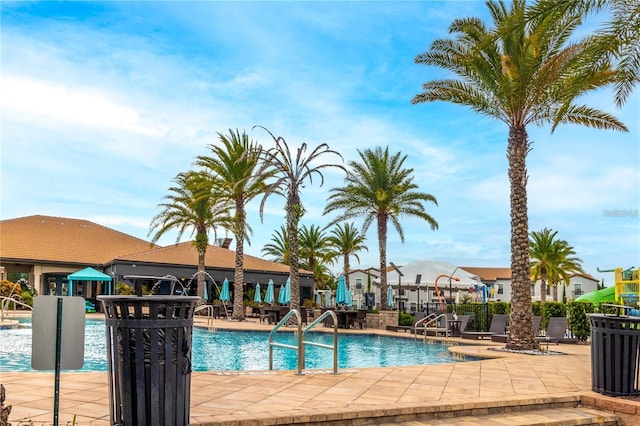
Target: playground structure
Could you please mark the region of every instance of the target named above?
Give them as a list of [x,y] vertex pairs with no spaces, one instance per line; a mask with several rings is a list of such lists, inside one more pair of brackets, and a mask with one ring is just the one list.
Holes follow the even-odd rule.
[[581,296],[575,300],[580,301],[589,301],[595,303],[615,303],[621,305],[638,307],[638,303],[640,298],[640,285],[639,272],[640,268],[634,270],[633,267],[624,270],[620,267],[612,270],[601,270],[598,268],[598,272],[614,272],[614,286],[595,291]]
[[630,306],[638,306],[638,304],[640,293],[640,285],[639,274],[640,268],[633,270],[635,269],[630,268],[624,271],[621,267],[614,270],[615,294],[615,298],[617,303]]

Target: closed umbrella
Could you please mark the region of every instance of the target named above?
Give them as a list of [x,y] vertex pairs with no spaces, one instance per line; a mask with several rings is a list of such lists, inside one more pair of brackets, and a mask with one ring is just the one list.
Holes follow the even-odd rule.
[[222,289],[220,295],[220,300],[223,301],[228,301],[230,300],[229,283],[228,279],[226,277],[223,282]]
[[387,293],[387,304],[389,308],[392,308],[394,304],[393,297],[393,290],[391,286],[388,286]]
[[346,281],[344,275],[341,275],[338,279],[336,294],[336,304],[346,304],[347,300],[347,292]]
[[351,290],[347,290],[346,295],[346,299],[345,304],[350,307],[351,306],[353,305],[353,296]]
[[290,303],[290,278],[288,278],[285,284],[281,286],[279,294],[278,303],[281,304],[285,305]]
[[269,279],[264,301],[269,304],[271,305],[273,304],[275,300],[274,295],[274,285],[273,280]]
[[315,304],[319,306],[321,306],[322,302],[322,293],[319,291],[317,291],[315,297]]
[[254,298],[253,301],[259,304],[262,303],[262,299],[261,295],[260,284],[258,283],[256,283]]

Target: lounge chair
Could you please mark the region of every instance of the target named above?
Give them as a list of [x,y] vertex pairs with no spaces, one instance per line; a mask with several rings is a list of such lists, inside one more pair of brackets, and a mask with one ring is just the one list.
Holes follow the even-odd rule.
[[[496,334],[491,336],[491,340],[495,342],[506,343],[507,343],[508,339],[508,334],[506,333],[504,334]],[[533,319],[534,336],[538,337],[541,320],[541,316],[534,316]]]
[[550,317],[545,336],[535,338],[539,342],[555,342],[556,344],[563,343],[577,343],[577,339],[573,337],[566,337],[567,330],[569,329],[568,320],[566,317]]
[[442,336],[449,337],[451,333],[451,328],[450,321],[454,320],[453,314],[446,314],[446,318],[443,316],[439,316],[431,320],[427,321],[422,324],[423,330],[423,334],[427,336]]
[[508,316],[504,314],[495,314],[492,318],[489,331],[488,332],[478,331],[475,332],[471,331],[465,331],[461,333],[461,337],[467,339],[480,339],[489,338],[494,335],[506,333],[506,325]]

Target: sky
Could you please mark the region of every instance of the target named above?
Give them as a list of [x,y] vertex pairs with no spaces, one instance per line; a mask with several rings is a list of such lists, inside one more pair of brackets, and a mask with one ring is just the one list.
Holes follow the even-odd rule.
[[[450,103],[410,104],[425,81],[452,76],[443,70],[413,63],[416,56],[428,50],[434,39],[448,37],[448,26],[456,18],[479,17],[489,23],[486,7],[482,1],[268,2],[177,1],[71,2],[1,2],[0,106],[1,110],[1,220],[38,214],[83,219],[150,241],[149,225],[178,173],[192,169],[195,156],[209,154],[208,145],[218,143],[218,134],[238,129],[266,147],[273,145],[263,126],[295,148],[305,141],[312,148],[324,142],[342,155],[345,164],[358,158],[358,151],[382,147],[404,154],[420,191],[432,194],[439,204],[426,203],[426,210],[440,225],[434,232],[425,221],[402,216],[405,241],[390,227],[387,249],[388,260],[400,266],[418,260],[443,260],[458,266],[510,267],[510,216],[506,150],[508,126]],[[528,204],[530,232],[550,228],[575,248],[586,272],[612,286],[614,273],[598,273],[598,269],[640,267],[640,97],[638,88],[622,109],[615,107],[610,89],[587,95],[583,102],[611,113],[624,122],[630,131],[625,133],[562,125],[552,134],[549,127],[527,127],[533,148],[528,157]],[[283,198],[269,197],[261,221],[258,199],[250,204],[248,219],[254,231],[244,253],[262,258],[261,249],[284,222]],[[342,185],[345,177],[339,170],[325,169],[323,186],[316,180],[303,188],[304,224],[325,226],[334,216],[322,214],[330,189]],[[377,235],[373,225],[366,234],[369,250],[352,259],[352,267],[379,266]],[[158,241],[163,245],[175,244],[175,232]],[[338,157],[326,157],[326,161],[341,162]]]

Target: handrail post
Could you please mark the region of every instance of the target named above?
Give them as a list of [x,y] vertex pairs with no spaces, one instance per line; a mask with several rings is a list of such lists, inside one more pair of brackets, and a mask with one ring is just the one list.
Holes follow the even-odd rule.
[[[338,348],[338,335],[337,318],[336,314],[332,310],[328,310],[323,313],[304,329],[301,334],[301,339],[303,344],[308,344],[324,348],[333,350],[333,369],[332,374],[338,374],[338,356],[337,352]],[[312,342],[304,340],[306,333],[318,324],[324,320],[328,316],[332,317],[334,329],[334,341],[332,347],[322,344]],[[303,347],[302,353],[303,365],[304,367],[305,355],[305,351],[306,347]]]

